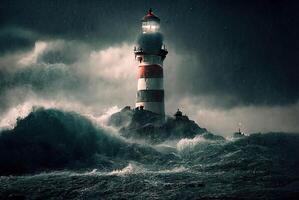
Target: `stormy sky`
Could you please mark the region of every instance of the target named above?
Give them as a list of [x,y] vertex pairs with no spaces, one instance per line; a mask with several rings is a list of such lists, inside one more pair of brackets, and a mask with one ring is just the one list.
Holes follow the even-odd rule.
[[116,106],[134,105],[137,85],[137,64],[134,58],[133,49],[140,31],[140,20],[149,8],[153,8],[155,14],[161,18],[161,26],[166,46],[169,52],[164,64],[166,103],[166,113],[173,114],[178,107],[201,126],[211,131],[225,135],[235,131],[240,127],[244,132],[275,131],[299,132],[299,38],[299,3],[295,1],[200,1],[113,1],[20,1],[10,0],[0,2],[0,126],[10,123],[10,118],[20,114],[29,107],[40,105],[94,113],[99,115]]

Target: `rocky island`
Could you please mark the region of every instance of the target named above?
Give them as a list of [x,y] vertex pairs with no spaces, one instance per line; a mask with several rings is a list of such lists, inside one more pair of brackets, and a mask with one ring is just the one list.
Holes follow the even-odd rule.
[[192,120],[191,120],[179,110],[172,116],[166,116],[162,115],[140,108],[131,109],[128,105],[120,111],[116,113],[112,114],[108,122],[108,125],[118,128],[121,135],[127,138],[141,139],[146,140],[151,143],[160,143],[166,140],[173,140],[181,138],[192,138],[197,135],[201,135],[205,138],[210,139],[218,139],[220,140],[225,139],[221,136],[218,136],[211,133],[206,129],[201,127]]

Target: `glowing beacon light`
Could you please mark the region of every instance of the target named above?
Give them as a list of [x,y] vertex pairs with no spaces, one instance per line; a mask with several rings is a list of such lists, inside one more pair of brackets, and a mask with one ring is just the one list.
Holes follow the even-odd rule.
[[163,44],[163,39],[162,35],[159,31],[160,25],[160,19],[154,15],[151,9],[147,13],[142,20],[142,34],[140,34],[138,41],[138,46],[134,48],[135,58],[139,62],[138,69],[138,80],[136,102],[136,109],[147,110],[158,114],[165,115],[164,95],[163,78],[163,62],[168,52]]
[[145,33],[149,33],[158,32],[160,27],[160,20],[157,16],[156,17],[153,13],[151,9],[150,9],[145,17],[143,18],[142,23],[142,32]]

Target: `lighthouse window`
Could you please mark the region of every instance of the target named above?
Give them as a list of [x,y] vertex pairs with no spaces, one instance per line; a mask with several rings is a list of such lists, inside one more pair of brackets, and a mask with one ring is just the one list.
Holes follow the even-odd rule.
[[154,21],[147,21],[142,23],[142,27],[143,33],[147,33],[156,32],[159,30],[159,23],[158,23]]

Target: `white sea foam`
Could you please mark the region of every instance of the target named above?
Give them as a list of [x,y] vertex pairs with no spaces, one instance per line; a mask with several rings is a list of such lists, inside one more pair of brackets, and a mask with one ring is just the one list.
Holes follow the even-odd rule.
[[191,139],[186,138],[179,140],[176,146],[178,151],[182,151],[186,149],[194,148],[197,144],[205,142],[207,142],[207,140],[200,135],[197,136]]
[[[107,122],[112,114],[120,110],[118,106],[113,106],[105,110],[102,115],[96,115],[89,106],[87,107],[75,102],[54,101],[42,99],[34,98],[27,100],[27,101],[12,108],[2,115],[0,115],[0,130],[7,130],[13,129],[16,125],[18,119],[22,119],[26,117],[37,108],[41,107],[47,109],[59,109],[63,111],[73,111],[78,113],[84,116],[90,120],[95,124],[106,130],[110,134],[115,136],[120,137],[119,133],[117,129],[110,126],[107,126]],[[125,139],[122,136],[121,139]]]
[[98,116],[98,117],[91,114],[85,114],[85,116],[86,116],[91,119],[91,120],[104,127],[106,127],[109,119],[111,115],[121,110],[120,109],[118,106],[113,106],[109,108],[103,111],[105,112],[102,115]]
[[126,165],[126,167],[122,169],[114,170],[112,172],[108,173],[108,175],[112,175],[123,176],[130,174],[137,173],[139,173],[143,171],[142,168],[139,167],[133,164],[129,163],[127,167]]
[[89,109],[75,102],[71,103],[62,101],[51,101],[43,99],[37,99],[33,97],[32,99],[28,99],[27,101],[12,108],[2,115],[0,121],[0,129],[12,129],[16,126],[17,119],[21,119],[26,117],[29,113],[33,111],[37,108],[42,107],[46,109],[52,108],[59,109],[65,111],[74,111],[82,114],[84,110],[89,112]]
[[183,167],[185,166],[181,166],[179,167],[175,167],[171,169],[163,170],[158,171],[158,173],[160,173],[164,174],[165,172],[165,174],[174,173],[178,173],[188,171],[188,168]]

